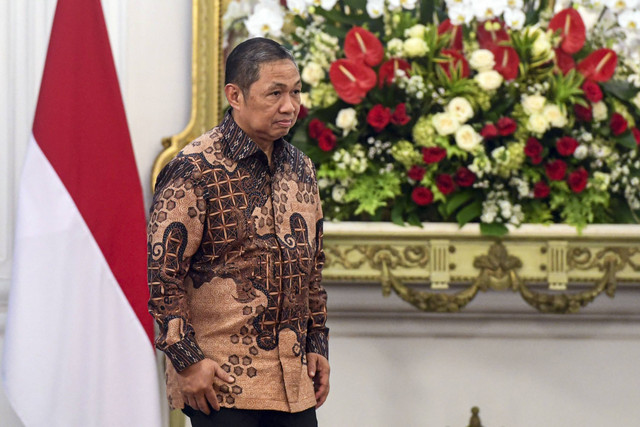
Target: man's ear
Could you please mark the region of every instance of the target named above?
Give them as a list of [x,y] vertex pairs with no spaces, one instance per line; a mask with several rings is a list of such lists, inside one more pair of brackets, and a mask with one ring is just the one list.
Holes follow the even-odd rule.
[[227,99],[230,106],[234,109],[238,109],[243,101],[244,103],[243,94],[239,87],[236,84],[230,83],[225,85],[224,89],[225,95]]

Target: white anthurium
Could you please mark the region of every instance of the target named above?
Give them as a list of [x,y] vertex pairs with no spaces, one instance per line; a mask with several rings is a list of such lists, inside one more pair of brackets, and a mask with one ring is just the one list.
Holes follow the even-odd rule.
[[321,7],[325,10],[329,11],[329,10],[333,9],[333,8],[337,2],[337,0],[312,0],[311,3],[312,5]]
[[618,15],[618,24],[623,28],[634,31],[640,31],[640,10],[626,10]]
[[492,0],[491,2],[487,2],[483,1],[476,2],[471,6],[477,19],[482,21],[484,20],[496,18],[502,14],[506,8],[506,0]]
[[504,12],[503,16],[506,24],[512,29],[519,30],[523,28],[526,18],[524,12],[520,9],[515,9],[507,8]]
[[246,27],[250,37],[261,37],[267,35],[278,37],[282,34],[281,30],[284,23],[283,11],[278,2],[266,1],[257,4],[253,12],[244,23]]
[[367,0],[366,9],[369,16],[373,19],[378,18],[383,15],[385,6],[384,4],[384,0]]
[[474,9],[465,4],[460,6],[457,5],[448,9],[448,15],[453,25],[463,25],[468,24],[472,21],[475,16],[474,13]]
[[507,0],[506,3],[507,7],[510,9],[517,9],[522,10],[524,5],[524,1],[522,0]]
[[305,0],[286,0],[286,4],[289,11],[296,15],[305,16],[307,15],[308,8],[310,4]]

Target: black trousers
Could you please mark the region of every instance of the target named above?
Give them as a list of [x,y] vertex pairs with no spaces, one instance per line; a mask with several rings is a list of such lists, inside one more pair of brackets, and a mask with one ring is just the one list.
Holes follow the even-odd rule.
[[315,408],[311,408],[298,413],[292,413],[268,410],[250,410],[222,408],[218,411],[211,410],[210,415],[207,415],[186,405],[183,411],[189,417],[193,427],[318,427]]

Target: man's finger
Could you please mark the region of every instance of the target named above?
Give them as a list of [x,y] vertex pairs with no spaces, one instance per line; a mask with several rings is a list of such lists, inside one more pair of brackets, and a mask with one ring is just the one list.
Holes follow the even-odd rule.
[[308,373],[309,377],[314,378],[316,374],[317,365],[318,359],[316,355],[312,353],[308,353],[310,354],[307,354],[307,359]]
[[221,368],[222,367],[217,366],[215,370],[215,376],[229,383],[233,383],[236,379],[233,377]]
[[207,400],[211,406],[215,411],[219,411],[220,409],[219,403],[217,399],[217,397],[212,387],[211,389],[206,390],[205,395]]
[[196,401],[198,409],[202,412],[208,415],[210,414],[210,410],[204,395],[205,394],[200,394],[196,396]]

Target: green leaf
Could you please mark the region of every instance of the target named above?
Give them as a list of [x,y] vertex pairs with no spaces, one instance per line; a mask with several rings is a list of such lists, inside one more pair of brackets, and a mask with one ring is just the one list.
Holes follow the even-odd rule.
[[636,95],[637,91],[631,83],[626,81],[618,80],[612,80],[607,82],[602,83],[602,86],[605,91],[624,101],[630,101]]
[[412,214],[407,218],[407,222],[411,225],[422,227],[422,223],[419,218],[416,214]]
[[450,215],[454,212],[461,206],[471,199],[473,193],[469,191],[465,192],[459,192],[455,194],[447,201],[446,206],[446,216]]
[[489,224],[481,223],[480,226],[481,234],[488,236],[502,236],[508,233],[508,228],[503,224],[493,223]]
[[468,205],[459,211],[456,217],[458,224],[461,226],[479,217],[482,213],[482,205],[481,201],[477,200],[472,203],[473,204]]
[[619,136],[614,138],[615,142],[627,148],[632,149],[632,150],[636,148],[637,144],[634,136],[631,131],[628,130]]

